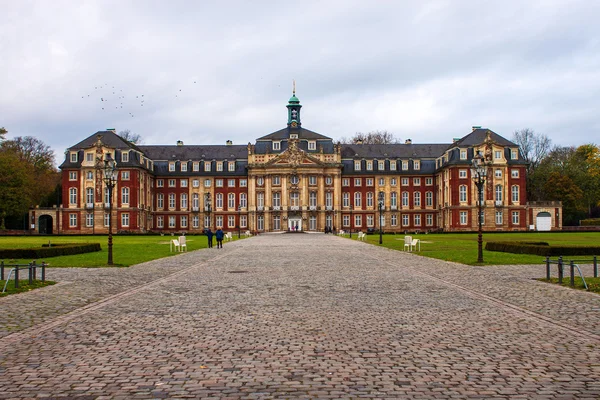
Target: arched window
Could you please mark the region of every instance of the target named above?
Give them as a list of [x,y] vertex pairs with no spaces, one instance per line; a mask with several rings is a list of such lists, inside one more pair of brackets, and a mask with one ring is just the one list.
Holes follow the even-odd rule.
[[217,193],[215,198],[216,208],[223,208],[223,194],[221,193]]
[[187,193],[183,193],[181,194],[180,203],[180,207],[183,208],[187,208],[188,206],[188,195]]
[[367,207],[373,207],[374,192],[367,192]]
[[362,196],[360,192],[355,192],[354,199],[354,206],[357,207],[362,207]]
[[502,202],[503,198],[503,190],[502,185],[496,185],[495,190],[495,198],[496,202]]
[[72,204],[77,204],[77,188],[72,187],[72,188],[69,189],[69,203]]
[[243,208],[247,208],[247,194],[245,193],[240,193],[240,207]]
[[466,202],[467,200],[467,186],[465,185],[460,185],[459,188],[459,201],[462,202]]
[[512,202],[515,203],[519,202],[519,187],[518,185],[514,185],[511,189],[512,197]]

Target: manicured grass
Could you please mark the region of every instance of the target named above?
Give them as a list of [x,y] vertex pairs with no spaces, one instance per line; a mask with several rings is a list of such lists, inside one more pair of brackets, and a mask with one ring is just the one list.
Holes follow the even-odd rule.
[[14,279],[11,279],[8,283],[6,290],[7,291],[3,293],[1,292],[6,282],[5,280],[0,280],[0,297],[9,296],[7,295],[14,294],[24,292],[43,287],[55,284],[55,282],[51,281],[44,281],[34,280],[32,284],[30,285],[28,280],[19,280],[19,287],[15,289],[14,284]]
[[[529,232],[521,233],[483,233],[483,256],[485,265],[534,264],[543,264],[544,257],[535,255],[519,254],[485,251],[485,241],[544,241],[552,245],[562,244],[595,245],[600,241],[600,232],[561,232],[557,233]],[[449,233],[447,234],[416,234],[408,235],[421,240],[421,251],[415,251],[416,254],[438,259],[472,265],[477,265],[477,233],[467,233],[463,234]],[[383,234],[383,247],[404,251],[404,235]],[[379,234],[366,235],[367,243],[379,245]],[[583,256],[579,258],[591,259],[591,256]],[[351,239],[356,240],[357,235],[353,234]]]
[[[600,295],[600,278],[585,277],[585,281],[587,285],[590,292],[599,293]],[[575,286],[573,287],[576,289],[585,290],[585,287],[581,278],[579,277],[575,277],[574,282]],[[570,276],[566,275],[564,276],[562,286],[570,287]],[[544,278],[538,280],[555,284],[558,284],[558,278],[551,278],[549,281]]]
[[[66,243],[87,242],[100,243],[102,250],[98,252],[67,256],[54,257],[42,260],[35,260],[39,263],[45,261],[52,267],[106,267],[108,255],[107,246],[107,236],[102,235],[92,236],[50,236],[0,237],[0,248],[15,248],[38,247],[49,242],[54,243]],[[161,236],[125,236],[113,235],[113,261],[115,267],[125,267],[156,259],[175,255],[180,253],[170,251],[169,241],[174,238],[169,235]],[[198,250],[207,247],[207,238],[203,235],[186,235],[188,251]],[[7,263],[28,263],[33,260],[3,260]],[[237,240],[235,234],[233,240]],[[228,245],[224,241],[224,246]]]

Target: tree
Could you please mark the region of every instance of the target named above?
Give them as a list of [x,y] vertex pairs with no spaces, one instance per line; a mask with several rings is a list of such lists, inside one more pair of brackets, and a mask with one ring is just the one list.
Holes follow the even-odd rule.
[[395,144],[400,143],[400,139],[396,137],[393,133],[386,131],[372,131],[368,133],[357,132],[350,138],[342,137],[339,142],[343,144]]
[[122,138],[133,144],[141,144],[142,140],[141,135],[132,133],[129,129],[125,129],[127,130],[120,131],[118,135]]
[[536,171],[541,162],[547,157],[551,149],[551,140],[545,135],[536,133],[531,129],[525,128],[514,132],[513,137],[513,141],[519,146],[522,157],[528,163],[527,170],[527,198],[531,200],[541,200],[541,193],[543,190],[543,184],[536,175]]
[[26,212],[29,207],[42,203],[56,187],[60,180],[60,175],[54,164],[54,154],[51,148],[36,138],[27,136],[3,141],[0,145],[0,191],[0,224],[4,225],[6,217],[13,216],[19,216]]
[[4,127],[0,127],[0,141],[4,140],[5,138],[5,136],[8,132]]

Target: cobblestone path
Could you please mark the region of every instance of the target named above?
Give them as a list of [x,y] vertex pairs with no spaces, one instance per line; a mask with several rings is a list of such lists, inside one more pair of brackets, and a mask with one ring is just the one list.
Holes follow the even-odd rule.
[[95,399],[204,398],[253,399],[289,398],[458,399],[600,399],[600,296],[541,283],[532,279],[545,276],[544,266],[473,267],[397,252],[329,235],[285,234],[261,236],[226,244],[224,249],[206,249],[122,269],[49,269],[48,279],[60,281],[57,285],[0,300],[0,399],[46,398]]

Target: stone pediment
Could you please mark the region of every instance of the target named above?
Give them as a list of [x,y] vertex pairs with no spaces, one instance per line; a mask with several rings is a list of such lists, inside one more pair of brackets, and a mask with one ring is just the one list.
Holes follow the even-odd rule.
[[325,164],[316,158],[308,154],[304,151],[298,148],[296,141],[289,141],[289,148],[284,151],[279,155],[268,162],[264,165],[271,166],[289,166],[293,167],[312,166],[324,166]]

